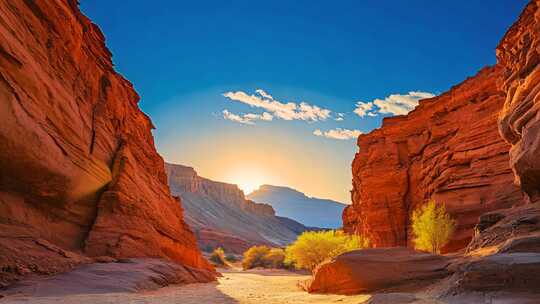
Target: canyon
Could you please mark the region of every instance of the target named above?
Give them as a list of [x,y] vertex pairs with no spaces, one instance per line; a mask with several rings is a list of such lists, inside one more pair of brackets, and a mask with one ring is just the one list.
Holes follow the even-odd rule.
[[[503,299],[513,303],[537,303],[540,274],[540,0],[532,0],[496,48],[497,62],[439,96],[421,101],[417,108],[407,115],[385,118],[381,127],[358,138],[359,150],[352,163],[353,183],[352,206],[311,198],[293,189],[266,185],[247,197],[237,186],[200,177],[192,167],[165,163],[155,148],[151,120],[138,108],[139,97],[130,83],[114,70],[111,56],[100,29],[81,13],[76,0],[0,0],[0,233],[0,288],[12,302],[75,302],[93,303],[98,300],[204,303],[286,303],[295,302],[396,303],[480,303]],[[238,254],[253,245],[285,246],[310,226],[337,227],[341,224],[331,217],[342,212],[343,229],[348,233],[367,235],[373,248],[348,252],[317,266],[312,277],[285,271],[251,270],[243,273],[234,269],[225,270],[217,285],[218,272],[204,258],[199,248],[216,247]],[[444,250],[448,255],[436,255],[413,251],[410,214],[431,199],[444,204],[457,223],[457,230]],[[128,294],[166,286],[170,284],[206,283],[181,287],[175,286],[152,293]],[[305,291],[334,295],[306,294],[294,285],[301,277]],[[339,296],[364,293],[353,297]]]
[[192,167],[166,163],[166,170],[171,191],[174,195],[181,197],[183,203],[185,220],[195,232],[200,248],[210,251],[215,248],[221,247],[227,252],[241,254],[250,247],[256,245],[265,245],[282,247],[294,241],[300,233],[309,229],[303,225],[291,219],[276,216],[274,209],[268,204],[256,203],[246,198],[243,191],[236,185],[219,182],[198,176],[197,172]]
[[[305,287],[312,292],[352,294],[361,293],[399,293],[410,299],[408,303],[416,303],[416,296],[422,293],[446,303],[475,303],[499,301],[503,303],[538,303],[540,281],[540,164],[539,160],[540,134],[540,39],[540,1],[532,0],[526,7],[518,19],[506,33],[496,50],[497,65],[485,69],[441,96],[422,101],[416,109],[405,116],[386,119],[381,128],[359,138],[360,151],[353,162],[353,205],[344,211],[343,218],[346,230],[351,233],[362,233],[372,237],[374,247],[411,246],[408,220],[411,210],[431,199],[444,203],[457,222],[457,234],[446,250],[460,252],[441,256],[416,252],[402,247],[365,249],[346,253],[320,265]],[[452,113],[462,111],[459,117]]]
[[0,287],[29,274],[51,274],[67,271],[78,265],[100,260],[140,257],[157,257],[173,261],[184,267],[186,277],[179,281],[203,282],[215,280],[215,270],[202,256],[196,245],[195,235],[184,220],[180,201],[172,196],[169,190],[163,160],[157,152],[152,135],[153,123],[138,107],[139,97],[131,84],[114,70],[111,55],[104,42],[104,37],[99,28],[80,12],[77,0],[39,1],[1,0],[0,5],[0,160]]

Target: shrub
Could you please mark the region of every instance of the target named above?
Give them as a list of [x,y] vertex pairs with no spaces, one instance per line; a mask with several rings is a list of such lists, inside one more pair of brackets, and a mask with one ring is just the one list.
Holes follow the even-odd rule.
[[285,268],[285,251],[280,248],[272,248],[265,246],[253,246],[247,250],[244,254],[242,265],[244,270],[250,269],[258,267],[267,268]]
[[295,242],[286,248],[286,256],[285,263],[293,264],[298,269],[305,269],[313,271],[315,267],[327,259],[335,257],[341,254],[352,250],[364,248],[369,246],[368,240],[362,236],[352,235],[348,235],[341,231],[328,230],[330,231],[312,231],[302,233]]
[[254,246],[250,248],[244,252],[243,257],[242,266],[244,270],[249,269],[257,267],[266,267],[266,263],[264,257],[270,252],[270,248],[266,246],[260,245],[262,246]]
[[219,266],[228,266],[228,264],[225,258],[225,253],[223,249],[222,248],[218,248],[214,250],[210,256],[209,259],[214,265]]
[[440,253],[442,247],[447,244],[451,236],[455,229],[455,222],[447,212],[445,206],[442,204],[438,204],[434,201],[430,201],[429,203],[415,210],[412,216],[412,225],[414,237],[415,249],[427,251],[434,253]]
[[273,248],[269,250],[269,251],[263,258],[265,265],[264,267],[269,268],[284,268],[285,264],[284,265],[285,257],[285,252],[283,249],[279,248]]

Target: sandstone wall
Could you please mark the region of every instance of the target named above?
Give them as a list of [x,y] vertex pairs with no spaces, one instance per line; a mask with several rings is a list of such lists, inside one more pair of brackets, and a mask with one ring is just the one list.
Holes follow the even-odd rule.
[[540,12],[539,8],[540,2],[532,0],[521,15],[519,19],[509,30],[497,48],[497,59],[504,72],[504,81],[502,87],[506,94],[506,98],[503,109],[500,114],[499,126],[503,136],[512,146],[510,153],[510,162],[516,176],[516,182],[526,194],[527,201],[536,202],[540,201],[540,70]]
[[107,255],[117,257],[151,256],[168,258],[184,265],[206,270],[212,269],[202,258],[196,246],[194,235],[183,219],[183,213],[180,203],[170,195],[163,160],[156,151],[151,131],[153,127],[150,119],[138,109],[139,98],[130,83],[114,71],[110,52],[105,46],[103,33],[81,13],[75,0],[0,0],[0,252],[0,279],[8,272],[33,272],[46,273],[64,270],[77,263],[59,251],[68,250],[91,256]]
[[457,221],[457,231],[446,250],[452,251],[465,247],[472,237],[474,226],[481,214],[493,210],[510,207],[521,202],[522,198],[519,189],[513,183],[514,178],[508,162],[509,145],[500,137],[497,126],[497,118],[504,102],[504,94],[498,87],[503,77],[501,67],[488,67],[440,96],[421,101],[419,106],[407,115],[384,119],[382,127],[358,138],[359,151],[352,164],[353,181],[352,204],[343,214],[344,229],[349,232],[366,234],[375,247],[402,246],[411,245],[410,216],[414,209],[432,199],[446,204],[448,210]]

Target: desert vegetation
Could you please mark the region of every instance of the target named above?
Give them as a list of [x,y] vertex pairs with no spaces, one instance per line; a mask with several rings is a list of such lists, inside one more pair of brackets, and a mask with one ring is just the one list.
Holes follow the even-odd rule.
[[285,264],[292,265],[297,269],[304,269],[312,271],[321,263],[328,259],[333,258],[343,253],[354,250],[368,247],[369,243],[368,239],[364,237],[356,235],[349,235],[339,230],[330,230],[328,231],[311,231],[302,233],[295,242],[286,248],[285,252],[286,256],[285,260]]
[[229,264],[226,258],[224,250],[221,248],[216,248],[212,253],[209,258],[210,262],[216,266],[219,267],[225,267],[229,266]]
[[286,268],[285,261],[285,253],[283,249],[279,248],[271,248],[267,246],[262,245],[258,246],[254,246],[250,248],[244,253],[243,257],[242,266],[244,270],[260,267],[265,268]]
[[418,250],[426,251],[439,254],[443,246],[447,244],[455,229],[456,223],[447,212],[444,204],[439,204],[432,200],[427,204],[418,208],[413,212],[412,219],[412,224],[415,248]]

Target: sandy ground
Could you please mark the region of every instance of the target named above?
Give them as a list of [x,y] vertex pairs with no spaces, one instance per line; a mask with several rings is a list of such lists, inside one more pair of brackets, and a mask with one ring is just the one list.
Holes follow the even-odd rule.
[[[59,281],[41,288],[38,293],[34,293],[36,289],[25,289],[21,293],[0,298],[0,303],[65,304],[69,303],[84,304],[120,303],[135,304],[155,303],[164,304],[231,304],[235,303],[246,304],[330,304],[334,303],[345,304],[469,304],[473,303],[506,304],[535,304],[540,303],[538,295],[498,294],[495,298],[493,294],[475,293],[444,300],[431,298],[428,294],[394,293],[384,293],[373,295],[344,296],[340,295],[315,295],[304,292],[296,285],[300,281],[306,280],[310,276],[279,270],[254,270],[245,272],[240,270],[221,270],[223,275],[218,282],[201,284],[173,285],[153,291],[139,292],[102,292],[110,288],[110,282],[103,282],[102,288],[96,288],[96,284],[90,284],[92,288],[85,288],[87,284],[78,288],[62,286],[57,286]],[[70,285],[65,282],[59,285]]]
[[272,270],[257,270],[246,272],[234,270],[223,271],[223,277],[219,278],[219,283],[194,284],[179,286],[169,286],[155,291],[135,293],[76,294],[58,296],[36,297],[21,295],[10,296],[0,299],[0,303],[34,303],[38,304],[61,303],[76,303],[85,304],[108,303],[131,303],[135,304],[152,303],[166,304],[171,303],[194,304],[227,304],[231,303],[254,304],[263,304],[308,303],[319,304],[326,303],[355,304],[364,303],[370,296],[311,295],[297,288],[297,281],[308,280],[309,276],[284,271]]

